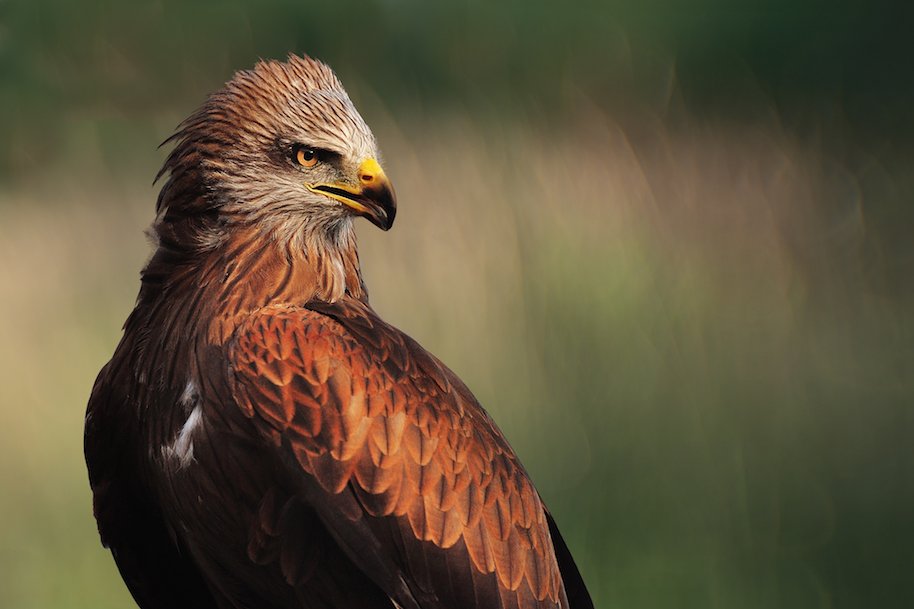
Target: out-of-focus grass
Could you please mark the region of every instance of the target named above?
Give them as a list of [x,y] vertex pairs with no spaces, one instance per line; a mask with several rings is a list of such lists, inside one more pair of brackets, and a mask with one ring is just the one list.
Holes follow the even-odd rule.
[[[440,356],[463,377],[505,430],[561,524],[599,607],[904,607],[914,601],[910,577],[914,563],[912,416],[912,292],[893,279],[912,246],[869,217],[876,196],[896,196],[904,178],[875,164],[847,169],[813,143],[798,141],[772,124],[754,126],[694,121],[672,130],[646,120],[621,128],[597,110],[567,123],[542,127],[534,117],[482,124],[461,116],[436,121],[420,115],[407,124],[382,116],[373,120],[401,201],[397,227],[385,235],[362,223],[362,261],[376,310]],[[70,155],[82,171],[4,191],[0,214],[0,493],[0,607],[125,607],[131,604],[108,553],[98,547],[81,453],[83,408],[96,372],[111,354],[138,287],[137,273],[149,251],[141,232],[151,219],[155,191],[145,186],[157,168],[151,158],[139,176],[108,174],[104,160]]]

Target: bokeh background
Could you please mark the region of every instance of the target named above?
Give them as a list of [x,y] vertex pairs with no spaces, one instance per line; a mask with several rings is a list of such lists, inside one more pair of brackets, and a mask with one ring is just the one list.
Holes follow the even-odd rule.
[[257,61],[305,51],[333,64],[378,137],[401,203],[396,228],[385,235],[361,223],[362,259],[376,309],[445,360],[466,380],[505,430],[558,519],[599,608],[882,608],[914,606],[914,153],[912,16],[890,3],[746,2],[740,10],[720,0],[539,3],[530,1],[434,3],[410,0],[364,2],[137,2],[45,0],[0,2],[0,607],[18,609],[131,607],[132,603],[95,531],[81,449],[84,406],[96,373],[112,352],[136,293],[157,189],[150,184],[166,152],[155,146],[233,72]]

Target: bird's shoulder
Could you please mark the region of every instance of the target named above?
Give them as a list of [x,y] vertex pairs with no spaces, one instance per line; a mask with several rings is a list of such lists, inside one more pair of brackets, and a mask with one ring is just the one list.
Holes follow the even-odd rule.
[[[246,364],[259,375],[281,382],[290,371],[306,373],[314,386],[326,383],[330,363],[346,368],[352,372],[366,372],[398,378],[406,375],[413,379],[424,377],[434,385],[423,389],[447,392],[455,389],[452,383],[457,377],[406,334],[381,320],[367,304],[354,298],[334,303],[311,303],[301,306],[277,304],[258,309],[240,325],[229,345],[229,357],[234,363]],[[465,390],[461,383],[457,390]]]
[[[429,433],[438,427],[466,432],[481,432],[494,452],[502,455],[520,470],[520,464],[502,433],[458,376],[409,336],[381,319],[366,303],[354,298],[332,303],[310,303],[303,306],[273,305],[257,310],[240,326],[226,350],[230,366],[230,386],[245,414],[271,417],[283,429],[306,405],[319,410],[349,408],[370,419],[387,419],[404,415]],[[267,408],[280,409],[268,413]]]

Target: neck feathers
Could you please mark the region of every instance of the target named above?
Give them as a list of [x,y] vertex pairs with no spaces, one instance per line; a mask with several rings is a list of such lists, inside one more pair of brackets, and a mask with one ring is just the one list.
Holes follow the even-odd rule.
[[182,332],[195,328],[196,334],[212,344],[223,344],[248,314],[262,307],[273,304],[305,305],[310,302],[334,303],[345,296],[367,301],[367,294],[361,276],[354,232],[349,221],[335,231],[304,232],[292,238],[277,232],[265,233],[257,227],[232,226],[221,238],[204,244],[195,252],[177,252],[162,242],[143,273],[143,281],[137,309],[146,306],[151,315],[148,323],[168,325],[175,322]]
[[347,227],[344,234],[330,240],[324,235],[305,235],[297,239],[280,241],[243,234],[234,237],[225,249],[211,257],[212,274],[221,274],[221,278],[214,290],[218,311],[213,321],[214,338],[224,339],[233,332],[239,320],[254,310],[272,304],[302,305],[314,301],[329,303],[335,302],[347,295],[357,299],[365,299],[366,295],[360,272],[354,234],[351,227]]

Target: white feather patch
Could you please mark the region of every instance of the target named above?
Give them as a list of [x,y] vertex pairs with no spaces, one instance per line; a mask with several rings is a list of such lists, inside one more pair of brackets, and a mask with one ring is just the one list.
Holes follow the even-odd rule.
[[165,445],[162,450],[166,459],[176,462],[179,470],[187,467],[193,460],[193,452],[194,448],[193,437],[196,430],[201,424],[203,415],[201,405],[197,401],[196,388],[190,381],[180,399],[181,404],[188,408],[195,403],[186,421],[172,443]]
[[179,399],[180,404],[188,411],[196,404],[198,396],[197,393],[197,386],[191,379],[186,385],[185,389]]

